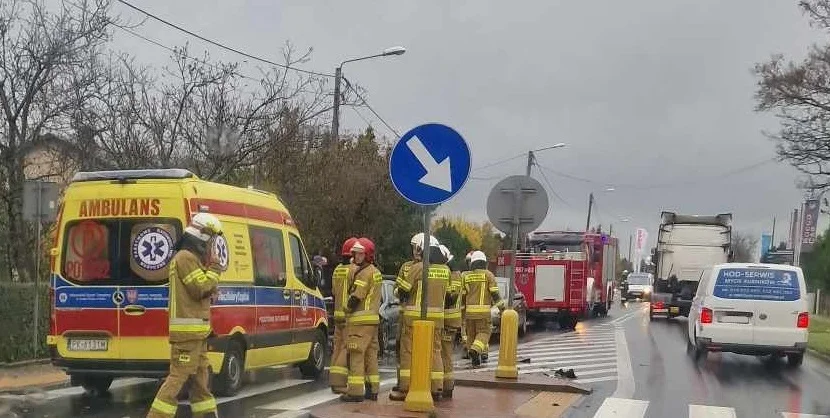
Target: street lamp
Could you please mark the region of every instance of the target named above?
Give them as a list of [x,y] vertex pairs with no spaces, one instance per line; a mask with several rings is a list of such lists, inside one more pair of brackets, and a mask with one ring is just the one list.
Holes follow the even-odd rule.
[[357,58],[349,59],[341,62],[339,66],[335,68],[335,85],[333,110],[332,133],[332,137],[335,142],[339,140],[339,119],[340,95],[342,75],[342,67],[347,63],[381,57],[401,55],[405,53],[406,49],[400,45],[384,49],[380,54],[376,54]]

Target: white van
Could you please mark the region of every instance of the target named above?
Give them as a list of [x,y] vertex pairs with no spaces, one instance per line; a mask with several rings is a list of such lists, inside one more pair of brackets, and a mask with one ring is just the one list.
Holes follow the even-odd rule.
[[737,354],[787,356],[790,366],[801,365],[807,345],[809,319],[805,280],[801,269],[790,265],[727,263],[714,266],[709,273],[705,271],[692,305],[688,322],[688,339],[698,358],[710,351],[732,352]]

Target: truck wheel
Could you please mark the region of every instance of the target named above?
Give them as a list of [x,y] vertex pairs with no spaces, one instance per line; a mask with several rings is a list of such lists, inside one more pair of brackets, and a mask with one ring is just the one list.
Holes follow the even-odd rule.
[[322,331],[318,329],[315,332],[315,338],[312,344],[308,359],[299,365],[299,368],[304,378],[318,379],[323,373],[325,366],[325,352],[324,348],[326,343],[326,338]]
[[787,354],[788,365],[791,367],[798,367],[802,365],[804,356],[804,353],[795,353],[791,354]]
[[519,319],[519,328],[518,332],[520,337],[524,337],[527,333],[528,327],[526,314],[523,314]]
[[88,375],[86,376],[79,376],[80,384],[88,396],[101,397],[107,393],[114,378],[110,376],[102,376]]
[[222,366],[221,371],[218,377],[217,384],[216,393],[221,396],[234,396],[240,389],[243,383],[244,369],[244,350],[238,341],[231,340],[227,347]]
[[569,327],[568,326],[570,320],[568,316],[566,315],[562,315],[558,317],[558,324],[561,330],[565,330]]

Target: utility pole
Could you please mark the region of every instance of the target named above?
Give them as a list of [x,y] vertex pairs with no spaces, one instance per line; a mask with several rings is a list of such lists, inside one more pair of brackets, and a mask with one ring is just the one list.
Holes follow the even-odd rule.
[[628,256],[628,261],[631,262],[632,252],[632,248],[633,236],[631,233],[629,236]]
[[528,151],[527,164],[526,172],[526,176],[529,177],[531,176],[531,170],[535,160],[535,156],[533,152],[534,151]]
[[585,231],[588,232],[590,228],[590,223],[592,211],[592,207],[594,202],[594,198],[593,193],[590,193],[589,197],[589,201],[587,218]]
[[772,251],[775,247],[776,249],[775,239],[776,219],[776,217],[773,218],[773,223],[771,237],[770,242],[771,248],[767,249]]
[[339,142],[339,109],[340,105],[341,93],[342,65],[335,68],[335,76],[334,99],[333,109],[332,132],[331,131],[332,142],[336,143]]

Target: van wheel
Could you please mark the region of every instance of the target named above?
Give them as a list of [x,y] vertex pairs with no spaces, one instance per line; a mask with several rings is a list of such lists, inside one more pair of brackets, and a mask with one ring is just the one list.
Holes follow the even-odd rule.
[[244,350],[239,342],[231,340],[228,345],[224,358],[221,371],[218,377],[216,393],[221,396],[234,396],[242,386],[244,373]]
[[308,359],[299,365],[299,368],[304,378],[318,379],[323,373],[325,366],[325,352],[324,348],[326,344],[326,338],[322,331],[318,329],[315,332],[315,337],[312,343]]
[[80,384],[88,395],[98,397],[105,395],[108,391],[113,381],[113,377],[109,376],[80,376]]
[[796,353],[794,354],[787,354],[788,365],[791,367],[797,367],[801,366],[803,362],[804,354],[802,353]]

